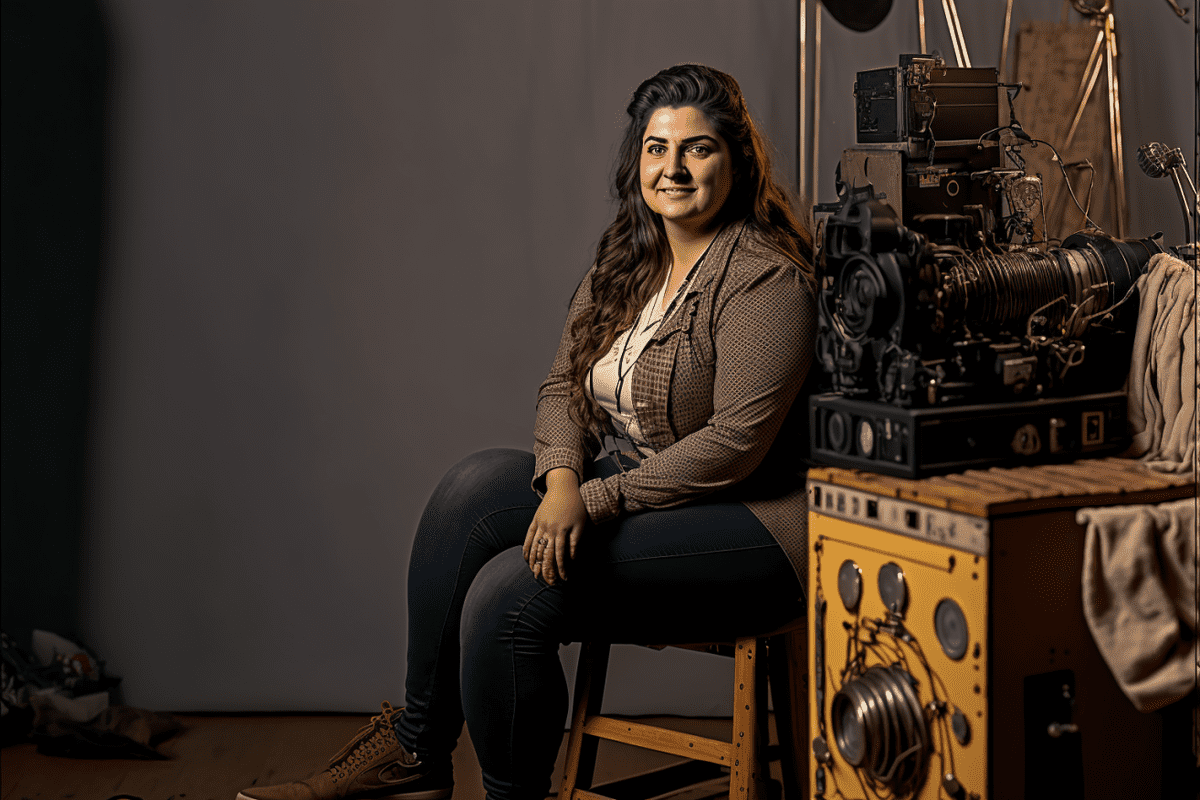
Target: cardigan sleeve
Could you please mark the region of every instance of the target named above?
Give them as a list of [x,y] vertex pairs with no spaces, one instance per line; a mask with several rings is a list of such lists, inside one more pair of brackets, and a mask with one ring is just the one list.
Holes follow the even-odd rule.
[[713,412],[706,424],[641,462],[640,466],[608,478],[589,480],[580,487],[591,520],[600,523],[624,513],[678,505],[736,484],[751,474],[767,454],[804,382],[812,360],[816,310],[813,290],[794,264],[783,257],[765,258],[758,255],[732,262],[717,298],[712,332],[715,358],[713,385]]
[[595,456],[600,443],[571,420],[568,411],[570,396],[570,351],[573,341],[571,330],[576,319],[591,308],[592,302],[590,286],[594,268],[586,274],[572,298],[562,336],[550,372],[540,387],[537,401],[534,440],[535,467],[532,488],[541,496],[546,490],[545,476],[549,471],[558,467],[570,467],[583,480],[585,462]]

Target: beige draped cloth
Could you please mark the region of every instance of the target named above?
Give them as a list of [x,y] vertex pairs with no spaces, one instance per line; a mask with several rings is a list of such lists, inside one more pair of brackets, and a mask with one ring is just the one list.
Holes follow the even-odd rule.
[[1167,254],[1158,254],[1151,259],[1146,273],[1139,278],[1140,302],[1128,383],[1128,419],[1132,441],[1124,456],[1141,458],[1151,468],[1162,472],[1184,473],[1193,471],[1196,456],[1197,336],[1195,293],[1196,272],[1190,265]]
[[[1082,594],[1084,614],[1097,646],[1123,691],[1139,711],[1153,711],[1185,697],[1195,688],[1200,667],[1200,651],[1197,644],[1200,601],[1197,594],[1197,500],[1191,498],[1162,504],[1079,509],[1076,520],[1086,527]],[[1164,253],[1154,256],[1139,281],[1139,314],[1128,381],[1128,417],[1132,442],[1124,456],[1141,459],[1150,470],[1180,474],[1195,471],[1196,450],[1197,352],[1196,274],[1191,266]]]
[[1198,657],[1196,634],[1198,627],[1196,568],[1196,503],[1192,498],[1162,504],[1079,509],[1077,522],[1087,527],[1082,582],[1083,603],[1088,624],[1098,648],[1121,688],[1139,711],[1153,711],[1185,697],[1196,684]]

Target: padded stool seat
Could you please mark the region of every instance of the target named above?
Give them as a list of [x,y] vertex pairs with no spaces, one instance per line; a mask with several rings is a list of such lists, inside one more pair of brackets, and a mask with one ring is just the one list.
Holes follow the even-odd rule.
[[[733,642],[709,642],[671,646],[730,655],[735,659],[733,683],[734,713],[730,740],[708,738],[600,713],[610,648],[606,642],[584,642],[577,671],[573,714],[560,800],[594,800],[656,797],[692,800],[726,794],[733,800],[770,800],[772,793],[768,763],[776,756],[782,763],[784,790],[789,800],[807,797],[808,770],[799,757],[807,741],[807,623],[803,615],[774,631],[740,637]],[[688,762],[593,788],[592,783],[599,738],[686,758]],[[767,680],[774,700],[779,746],[768,748]]]

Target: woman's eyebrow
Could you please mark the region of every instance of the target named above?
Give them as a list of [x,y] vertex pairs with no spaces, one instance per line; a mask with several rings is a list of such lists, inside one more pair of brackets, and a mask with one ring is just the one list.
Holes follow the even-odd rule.
[[[714,137],[705,134],[695,136],[686,138],[682,140],[682,144],[689,144],[696,141],[707,140],[716,143],[717,141]],[[659,136],[647,135],[644,140],[644,144],[652,141],[665,144],[668,140]]]

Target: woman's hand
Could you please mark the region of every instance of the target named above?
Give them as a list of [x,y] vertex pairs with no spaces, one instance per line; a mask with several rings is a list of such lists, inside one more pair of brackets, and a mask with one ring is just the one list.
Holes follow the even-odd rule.
[[578,476],[571,468],[559,467],[546,474],[547,490],[526,535],[522,551],[534,574],[553,586],[558,578],[567,579],[566,562],[574,558],[577,546],[588,520],[588,515],[579,490]]

